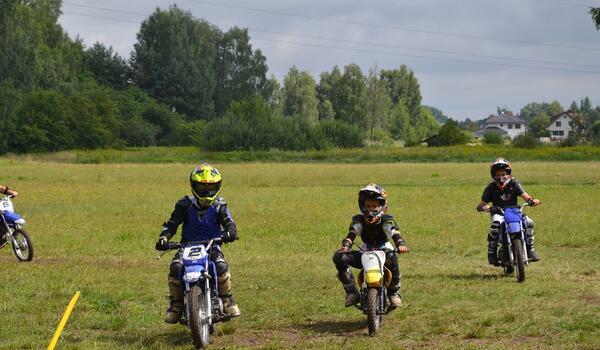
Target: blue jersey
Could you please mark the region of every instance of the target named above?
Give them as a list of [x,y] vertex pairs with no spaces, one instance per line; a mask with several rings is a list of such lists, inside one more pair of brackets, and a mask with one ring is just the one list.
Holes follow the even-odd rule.
[[182,242],[202,241],[222,237],[223,231],[228,231],[235,236],[237,233],[235,223],[224,199],[220,197],[216,198],[212,205],[206,208],[199,207],[194,197],[186,196],[177,202],[169,220],[163,224],[164,228],[161,235],[166,235],[169,239],[175,235],[178,226],[182,224]]

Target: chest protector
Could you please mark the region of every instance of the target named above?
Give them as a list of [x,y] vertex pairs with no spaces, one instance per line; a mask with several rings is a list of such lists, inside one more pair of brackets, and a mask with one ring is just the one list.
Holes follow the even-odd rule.
[[361,240],[365,243],[372,246],[379,246],[386,243],[388,240],[387,236],[383,229],[383,219],[379,223],[375,224],[366,224],[363,220],[362,227],[363,225],[363,230],[361,234]]
[[208,240],[215,238],[220,238],[222,235],[221,227],[217,219],[217,208],[211,205],[203,212],[198,210],[198,209],[195,205],[191,205],[187,210],[187,220],[184,222],[182,230],[182,242],[188,242]]

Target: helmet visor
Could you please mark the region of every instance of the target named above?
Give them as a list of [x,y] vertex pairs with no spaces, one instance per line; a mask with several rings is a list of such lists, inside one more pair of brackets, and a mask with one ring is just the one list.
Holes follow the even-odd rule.
[[196,194],[197,195],[202,198],[211,198],[216,196],[219,191],[221,186],[221,182],[211,183],[193,182],[192,185],[193,189]]

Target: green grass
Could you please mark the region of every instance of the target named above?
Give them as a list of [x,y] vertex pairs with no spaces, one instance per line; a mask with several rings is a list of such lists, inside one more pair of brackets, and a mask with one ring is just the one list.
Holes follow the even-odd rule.
[[[241,318],[220,326],[213,348],[351,348],[546,349],[596,349],[600,347],[600,259],[596,256],[600,245],[600,162],[515,162],[513,170],[528,192],[542,199],[543,206],[527,210],[536,223],[537,248],[543,260],[527,268],[527,281],[522,285],[486,264],[486,236],[489,218],[474,211],[489,176],[486,163],[373,164],[239,163],[216,164],[224,175],[223,193],[239,226],[241,240],[224,248],[233,273],[233,289],[242,310]],[[78,290],[83,293],[59,342],[59,349],[191,349],[190,335],[185,327],[162,324],[167,292],[166,278],[170,255],[158,261],[153,246],[162,222],[167,218],[175,201],[188,190],[187,175],[194,164],[78,164],[0,161],[0,182],[21,191],[14,206],[27,218],[37,253],[32,263],[18,263],[8,247],[0,250],[0,349],[45,349],[71,296]],[[357,309],[343,309],[343,293],[330,258],[346,233],[350,217],[356,213],[356,194],[360,186],[371,180],[384,185],[390,196],[390,213],[395,214],[412,252],[400,257],[404,307],[384,317],[382,332],[375,339],[367,336],[365,318]]]
[[569,147],[560,147],[548,145],[531,149],[515,148],[510,146],[492,145],[459,146],[427,148],[428,147],[369,147],[354,149],[313,150],[300,152],[275,150],[259,151],[206,152],[194,147],[162,147],[130,148],[119,150],[108,149],[94,150],[66,151],[52,153],[17,155],[9,155],[4,161],[20,162],[29,160],[49,162],[91,164],[114,163],[188,163],[200,160],[214,162],[310,162],[361,163],[416,162],[488,162],[500,155],[514,161],[600,161],[600,147],[587,146]]

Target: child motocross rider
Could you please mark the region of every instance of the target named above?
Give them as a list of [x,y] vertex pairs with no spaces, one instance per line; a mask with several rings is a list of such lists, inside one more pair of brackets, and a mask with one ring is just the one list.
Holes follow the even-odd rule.
[[393,246],[388,242],[389,238],[393,241],[399,253],[405,253],[409,251],[399,232],[399,228],[392,215],[386,214],[387,208],[387,194],[381,186],[371,183],[360,190],[358,194],[358,204],[361,214],[354,216],[350,225],[348,234],[342,242],[342,247],[333,255],[333,261],[338,272],[337,276],[346,292],[345,303],[346,307],[357,304],[361,299],[352,273],[348,267],[351,266],[358,269],[362,268],[361,258],[362,252],[350,250],[356,237],[360,236],[363,243],[361,247],[365,249],[374,248],[387,248],[385,266],[392,272],[392,279],[388,291],[391,308],[398,308],[401,304],[401,298],[399,293],[400,285],[400,273],[396,253]]
[[[192,196],[187,195],[176,202],[175,207],[168,221],[163,224],[163,229],[156,244],[156,250],[168,250],[168,241],[176,234],[178,226],[183,224],[181,243],[208,240],[215,238],[221,238],[223,242],[232,242],[238,238],[236,225],[227,206],[227,202],[223,198],[218,196],[221,188],[221,175],[217,169],[207,164],[203,164],[193,169],[190,175],[190,181]],[[182,316],[183,302],[184,295],[180,278],[182,265],[182,249],[179,249],[173,258],[169,268],[168,281],[170,301],[164,320],[167,323],[177,323]],[[221,250],[220,245],[214,245],[211,253],[210,258],[216,265],[218,277],[218,289],[227,314],[233,317],[240,316],[240,310],[231,292],[231,277],[228,264]]]
[[[499,234],[505,218],[501,215],[491,211],[492,207],[486,203],[492,202],[493,207],[506,208],[509,207],[517,207],[518,203],[518,197],[520,197],[533,207],[541,204],[540,199],[535,199],[527,193],[519,182],[511,176],[512,169],[510,162],[502,158],[498,158],[490,164],[490,172],[493,180],[485,189],[482,196],[481,201],[477,207],[477,211],[491,212],[491,224],[488,236],[488,261],[490,265],[499,266],[499,261],[497,255]],[[534,221],[526,215],[523,215],[525,226],[527,255],[532,262],[539,261],[540,258],[534,249]]]

